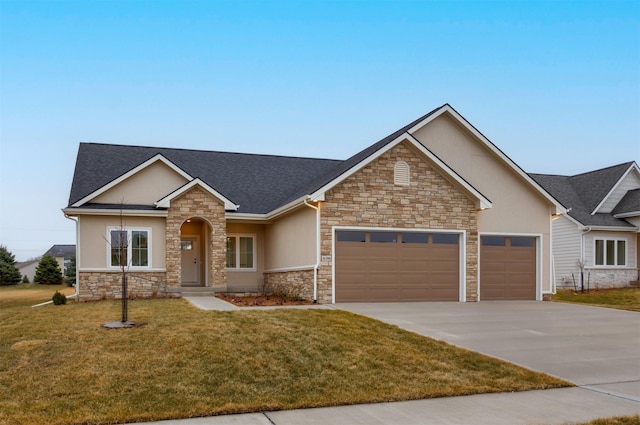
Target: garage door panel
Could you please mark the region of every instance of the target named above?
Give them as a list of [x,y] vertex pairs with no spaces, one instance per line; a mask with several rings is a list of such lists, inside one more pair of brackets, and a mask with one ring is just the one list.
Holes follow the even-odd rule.
[[[459,297],[460,274],[459,259],[460,255],[459,234],[440,235],[438,240],[442,243],[431,243],[433,234],[412,234],[392,232],[387,236],[378,231],[373,235],[369,234],[362,243],[336,241],[336,301],[399,301],[444,300],[457,301]],[[373,236],[378,241],[385,240],[390,242],[371,242]]]
[[[529,237],[510,237],[482,237],[480,255],[480,300],[531,300],[536,298],[536,253],[535,238]],[[495,246],[502,243],[504,246]]]

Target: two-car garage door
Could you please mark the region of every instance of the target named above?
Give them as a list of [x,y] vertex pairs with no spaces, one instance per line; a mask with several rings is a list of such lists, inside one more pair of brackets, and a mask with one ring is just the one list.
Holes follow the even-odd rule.
[[336,232],[335,260],[336,302],[356,301],[459,301],[460,273],[460,235],[456,233],[429,233],[345,230]]
[[[363,301],[458,301],[460,297],[460,279],[461,237],[458,233],[383,231],[337,230],[335,237],[335,302]],[[536,300],[536,241],[535,237],[497,236],[481,236],[480,241],[480,280],[479,291],[481,300],[513,300],[517,299]]]

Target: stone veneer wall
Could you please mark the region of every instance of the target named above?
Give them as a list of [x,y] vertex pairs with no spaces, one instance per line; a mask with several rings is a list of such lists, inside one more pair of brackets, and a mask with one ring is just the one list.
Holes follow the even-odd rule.
[[[410,229],[414,228],[466,230],[466,293],[467,301],[477,301],[478,263],[477,244],[478,240],[477,221],[477,209],[473,200],[441,175],[414,147],[405,142],[398,145],[326,193],[325,202],[321,203],[321,256],[332,256],[332,226],[390,227]],[[332,264],[322,261],[318,276],[318,301],[322,303],[332,303]],[[410,186],[394,185],[394,166],[399,159],[407,162],[410,167]]]
[[226,289],[226,222],[224,204],[199,187],[195,187],[171,202],[166,223],[166,253],[167,287],[181,287],[181,247],[180,243],[181,235],[180,229],[183,223],[190,218],[198,218],[204,220],[208,225],[208,281],[206,285]]
[[[80,301],[89,301],[107,299],[122,299],[122,274],[118,271],[112,272],[79,272],[79,287]],[[127,282],[129,298],[161,298],[169,296],[166,291],[166,272],[133,272],[129,271],[127,274]]]
[[264,274],[265,289],[270,292],[276,291],[280,289],[287,291],[290,296],[298,296],[305,300],[313,300],[313,270],[299,270],[297,271],[275,272],[268,272]]

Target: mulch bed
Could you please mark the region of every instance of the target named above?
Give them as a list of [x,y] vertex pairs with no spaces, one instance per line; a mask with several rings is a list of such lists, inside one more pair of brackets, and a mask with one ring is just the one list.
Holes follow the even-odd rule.
[[238,296],[223,294],[221,294],[216,297],[240,307],[271,306],[305,305],[309,305],[313,302],[309,300],[293,300],[277,296],[259,295],[261,296]]

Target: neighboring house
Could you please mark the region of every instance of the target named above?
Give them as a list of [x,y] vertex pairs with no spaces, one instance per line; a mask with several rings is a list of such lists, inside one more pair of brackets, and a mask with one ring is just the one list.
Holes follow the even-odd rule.
[[20,272],[22,277],[27,276],[30,283],[33,283],[36,268],[39,263],[39,258],[34,260],[30,260],[23,262],[19,262],[15,264]]
[[553,220],[553,245],[556,286],[561,287],[583,287],[624,287],[637,282],[640,263],[640,170],[636,162],[628,162],[623,164],[572,176],[530,174],[533,178],[567,208],[568,214]]
[[77,220],[77,264],[80,300],[121,297],[120,258],[124,251],[131,294],[136,297],[179,296],[195,289],[230,292],[260,292],[264,285],[289,285],[298,289],[303,297],[322,303],[350,301],[375,301],[531,299],[540,300],[552,291],[551,217],[567,212],[563,206],[447,103],[346,160],[335,160],[89,143],[80,143],[68,206],[62,212]]
[[70,261],[72,257],[76,256],[76,245],[54,245],[43,255],[49,255],[55,257],[57,261],[64,276]]
[[[76,254],[76,245],[54,245],[43,255],[52,255],[57,261],[63,274],[65,273],[70,261]],[[37,259],[16,263],[16,267],[18,268],[22,276],[26,275],[30,282],[33,283],[36,269],[41,258],[39,256]]]

